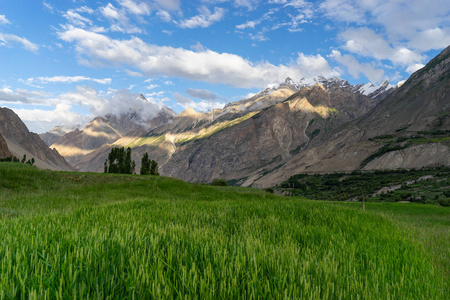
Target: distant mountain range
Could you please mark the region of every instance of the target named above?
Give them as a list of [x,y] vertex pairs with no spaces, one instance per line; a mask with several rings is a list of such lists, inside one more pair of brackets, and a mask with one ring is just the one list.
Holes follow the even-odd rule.
[[[113,146],[131,147],[139,171],[140,159],[145,152],[159,163],[161,174],[193,182],[209,182],[216,178],[223,178],[236,185],[263,187],[272,186],[300,172],[324,172],[402,168],[416,168],[441,165],[450,165],[450,91],[450,48],[448,48],[400,85],[394,86],[385,81],[376,86],[370,84],[352,85],[343,79],[319,77],[296,82],[289,78],[279,86],[270,85],[257,94],[242,100],[230,103],[222,109],[215,109],[206,113],[200,113],[190,108],[178,114],[165,107],[153,119],[143,119],[139,111],[119,115],[109,115],[95,118],[83,128],[70,131],[57,127],[41,136],[48,146],[55,149],[77,170],[84,171],[102,172],[104,161]],[[0,131],[8,145],[16,141]]]

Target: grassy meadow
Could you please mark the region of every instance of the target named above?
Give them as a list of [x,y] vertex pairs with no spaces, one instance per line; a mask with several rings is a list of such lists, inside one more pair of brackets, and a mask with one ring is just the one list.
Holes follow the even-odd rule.
[[255,189],[196,185],[165,177],[54,172],[39,170],[24,164],[0,163],[0,299],[166,299],[170,298],[199,299],[444,299],[449,295],[450,208],[423,204],[367,203],[363,213],[357,203],[314,201],[293,197],[280,197]]

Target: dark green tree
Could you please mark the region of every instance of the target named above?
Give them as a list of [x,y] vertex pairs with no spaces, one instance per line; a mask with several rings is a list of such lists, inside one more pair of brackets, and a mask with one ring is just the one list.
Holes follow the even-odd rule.
[[159,175],[158,169],[158,165],[156,161],[154,160],[150,160],[148,154],[149,153],[144,153],[144,154],[141,161],[141,165],[140,174],[143,175]]
[[135,167],[135,162],[131,160],[131,149],[129,146],[126,150],[124,147],[114,147],[109,154],[104,164],[104,172],[107,173],[133,174]]
[[149,175],[150,173],[150,160],[148,154],[149,153],[144,153],[143,158],[142,156],[141,163],[140,174],[143,175]]
[[150,174],[152,175],[159,176],[158,167],[158,165],[156,161],[155,160],[151,160],[150,165]]

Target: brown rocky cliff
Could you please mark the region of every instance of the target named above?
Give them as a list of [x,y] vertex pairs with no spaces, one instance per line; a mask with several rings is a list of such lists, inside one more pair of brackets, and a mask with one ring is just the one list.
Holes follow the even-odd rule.
[[9,150],[6,142],[1,134],[0,135],[0,159],[2,159],[8,157],[12,157],[13,155]]
[[[448,141],[450,129],[450,47],[448,47],[422,69],[413,74],[402,87],[393,92],[373,109],[361,117],[331,131],[326,139],[316,139],[304,150],[290,159],[287,163],[277,169],[265,174],[259,170],[250,175],[245,185],[252,185],[262,187],[272,186],[283,181],[296,174],[304,172],[322,172],[351,171],[361,168],[368,170],[406,168],[419,168],[440,165],[450,166],[450,142]],[[398,148],[392,151],[381,151],[384,147]],[[441,132],[437,136],[433,136],[432,132]]]
[[237,179],[242,181],[254,171],[260,169],[270,170],[278,167],[304,148],[315,138],[326,133],[326,131],[339,125],[362,115],[375,105],[374,101],[363,95],[354,93],[346,89],[338,88],[328,91],[319,84],[309,88],[304,88],[284,101],[264,110],[246,121],[216,133],[208,138],[197,140],[182,146],[173,154],[171,158],[161,169],[162,174],[176,177],[187,181],[208,182],[215,178]]
[[9,146],[11,152],[20,158],[26,152],[34,158],[46,163],[54,169],[63,170],[74,170],[57,151],[48,147],[40,138],[36,133],[31,133],[19,117],[11,110],[7,108],[0,108],[0,133],[4,138],[7,143],[9,143],[9,141],[14,144],[16,150],[12,150]]

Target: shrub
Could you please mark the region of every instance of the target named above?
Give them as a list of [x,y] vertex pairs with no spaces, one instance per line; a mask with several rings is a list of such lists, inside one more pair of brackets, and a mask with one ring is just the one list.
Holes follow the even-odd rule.
[[444,207],[449,207],[450,205],[450,198],[446,197],[440,197],[437,202],[439,202],[437,203]]
[[265,188],[264,190],[269,193],[273,194],[276,192],[272,189],[274,188]]
[[216,178],[212,181],[211,185],[216,186],[228,186],[228,182],[224,179]]

